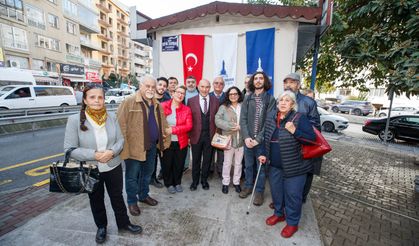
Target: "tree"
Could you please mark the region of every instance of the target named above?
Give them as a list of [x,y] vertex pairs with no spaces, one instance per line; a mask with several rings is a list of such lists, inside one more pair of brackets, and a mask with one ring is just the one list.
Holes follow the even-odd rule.
[[[365,87],[368,80],[376,86],[385,86],[388,93],[391,89],[398,95],[405,92],[408,97],[412,95],[419,95],[419,77],[417,69],[419,62],[419,18],[417,14],[419,3],[415,0],[375,0],[371,1],[359,0],[335,0],[337,6],[333,18],[333,25],[321,41],[320,53],[317,70],[318,70],[317,83],[333,85],[333,81],[338,80],[343,81],[342,87],[352,86],[363,91],[369,90]],[[312,62],[309,54],[300,65],[305,68]]]

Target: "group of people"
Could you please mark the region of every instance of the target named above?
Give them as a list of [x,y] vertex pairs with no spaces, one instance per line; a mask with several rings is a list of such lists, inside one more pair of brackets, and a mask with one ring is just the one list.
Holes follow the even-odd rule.
[[[65,135],[64,149],[76,148],[70,156],[81,161],[94,161],[100,172],[100,181],[99,188],[89,195],[91,208],[97,228],[96,243],[105,243],[107,222],[104,200],[104,186],[106,186],[116,218],[118,229],[140,234],[143,228],[130,222],[122,195],[123,184],[122,159],[125,164],[125,185],[127,196],[128,210],[132,216],[139,216],[141,212],[138,202],[155,207],[159,202],[149,195],[149,184],[160,184],[157,177],[162,175],[164,185],[170,194],[183,192],[182,179],[184,169],[192,165],[192,182],[189,189],[195,192],[200,184],[203,190],[210,190],[208,179],[211,172],[219,174],[222,179],[222,193],[227,194],[231,183],[241,199],[248,197],[256,185],[253,205],[260,206],[264,201],[265,179],[269,177],[272,199],[270,206],[274,211],[273,215],[266,219],[268,226],[286,220],[287,224],[280,234],[284,237],[291,237],[298,229],[302,206],[310,189],[313,173],[319,172],[321,160],[302,160],[301,144],[309,144],[315,137],[312,127],[320,128],[320,120],[314,100],[299,93],[300,85],[300,76],[295,73],[286,76],[284,80],[285,93],[279,96],[278,101],[269,93],[271,83],[269,78],[264,72],[257,72],[251,76],[246,77],[245,87],[243,91],[233,85],[224,92],[225,83],[221,75],[213,80],[213,92],[209,80],[203,79],[198,83],[192,75],[185,80],[186,87],[179,84],[175,77],[157,78],[147,75],[140,79],[140,87],[136,94],[125,99],[119,107],[115,117],[107,113],[104,100],[104,90],[100,85],[90,84],[84,88],[82,106],[80,113],[69,117]],[[223,150],[214,149],[210,144],[215,132],[231,137],[230,148]],[[156,174],[158,158],[161,164],[161,174]],[[192,156],[192,163],[188,163],[190,152]],[[239,184],[244,175],[244,185]],[[231,179],[232,167],[234,171]]]

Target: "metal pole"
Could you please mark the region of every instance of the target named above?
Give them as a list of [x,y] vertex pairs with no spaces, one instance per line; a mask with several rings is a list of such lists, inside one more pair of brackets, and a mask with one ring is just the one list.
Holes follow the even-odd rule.
[[394,89],[390,89],[389,100],[390,98],[390,105],[388,113],[388,116],[386,122],[385,131],[384,140],[384,144],[387,144],[387,139],[389,124],[390,122],[391,112],[393,101],[394,93]]
[[320,42],[320,35],[316,35],[315,40],[314,51],[313,58],[312,69],[311,80],[310,89],[314,91],[316,79],[317,72],[318,54]]

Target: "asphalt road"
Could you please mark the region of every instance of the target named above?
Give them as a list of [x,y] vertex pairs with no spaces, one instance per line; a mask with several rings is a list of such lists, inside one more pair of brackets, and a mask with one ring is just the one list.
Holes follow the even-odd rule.
[[49,177],[49,170],[46,166],[55,160],[63,159],[63,156],[56,156],[63,153],[64,130],[64,126],[31,132],[21,133],[3,136],[0,137],[0,192],[12,189],[27,187],[48,179]]

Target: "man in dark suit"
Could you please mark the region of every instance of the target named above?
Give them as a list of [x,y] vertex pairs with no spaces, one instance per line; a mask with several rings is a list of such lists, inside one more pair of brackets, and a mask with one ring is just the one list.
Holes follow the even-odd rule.
[[[202,79],[199,84],[198,88],[199,94],[189,99],[187,105],[191,108],[194,127],[189,133],[192,150],[192,183],[189,190],[193,191],[196,190],[200,180],[204,190],[208,190],[209,186],[207,179],[212,157],[213,150],[211,144],[211,140],[216,131],[215,120],[215,114],[217,113],[219,106],[219,102],[217,98],[209,95],[210,87],[211,89],[210,83],[207,79]],[[202,158],[202,166],[201,163],[201,156]]]

